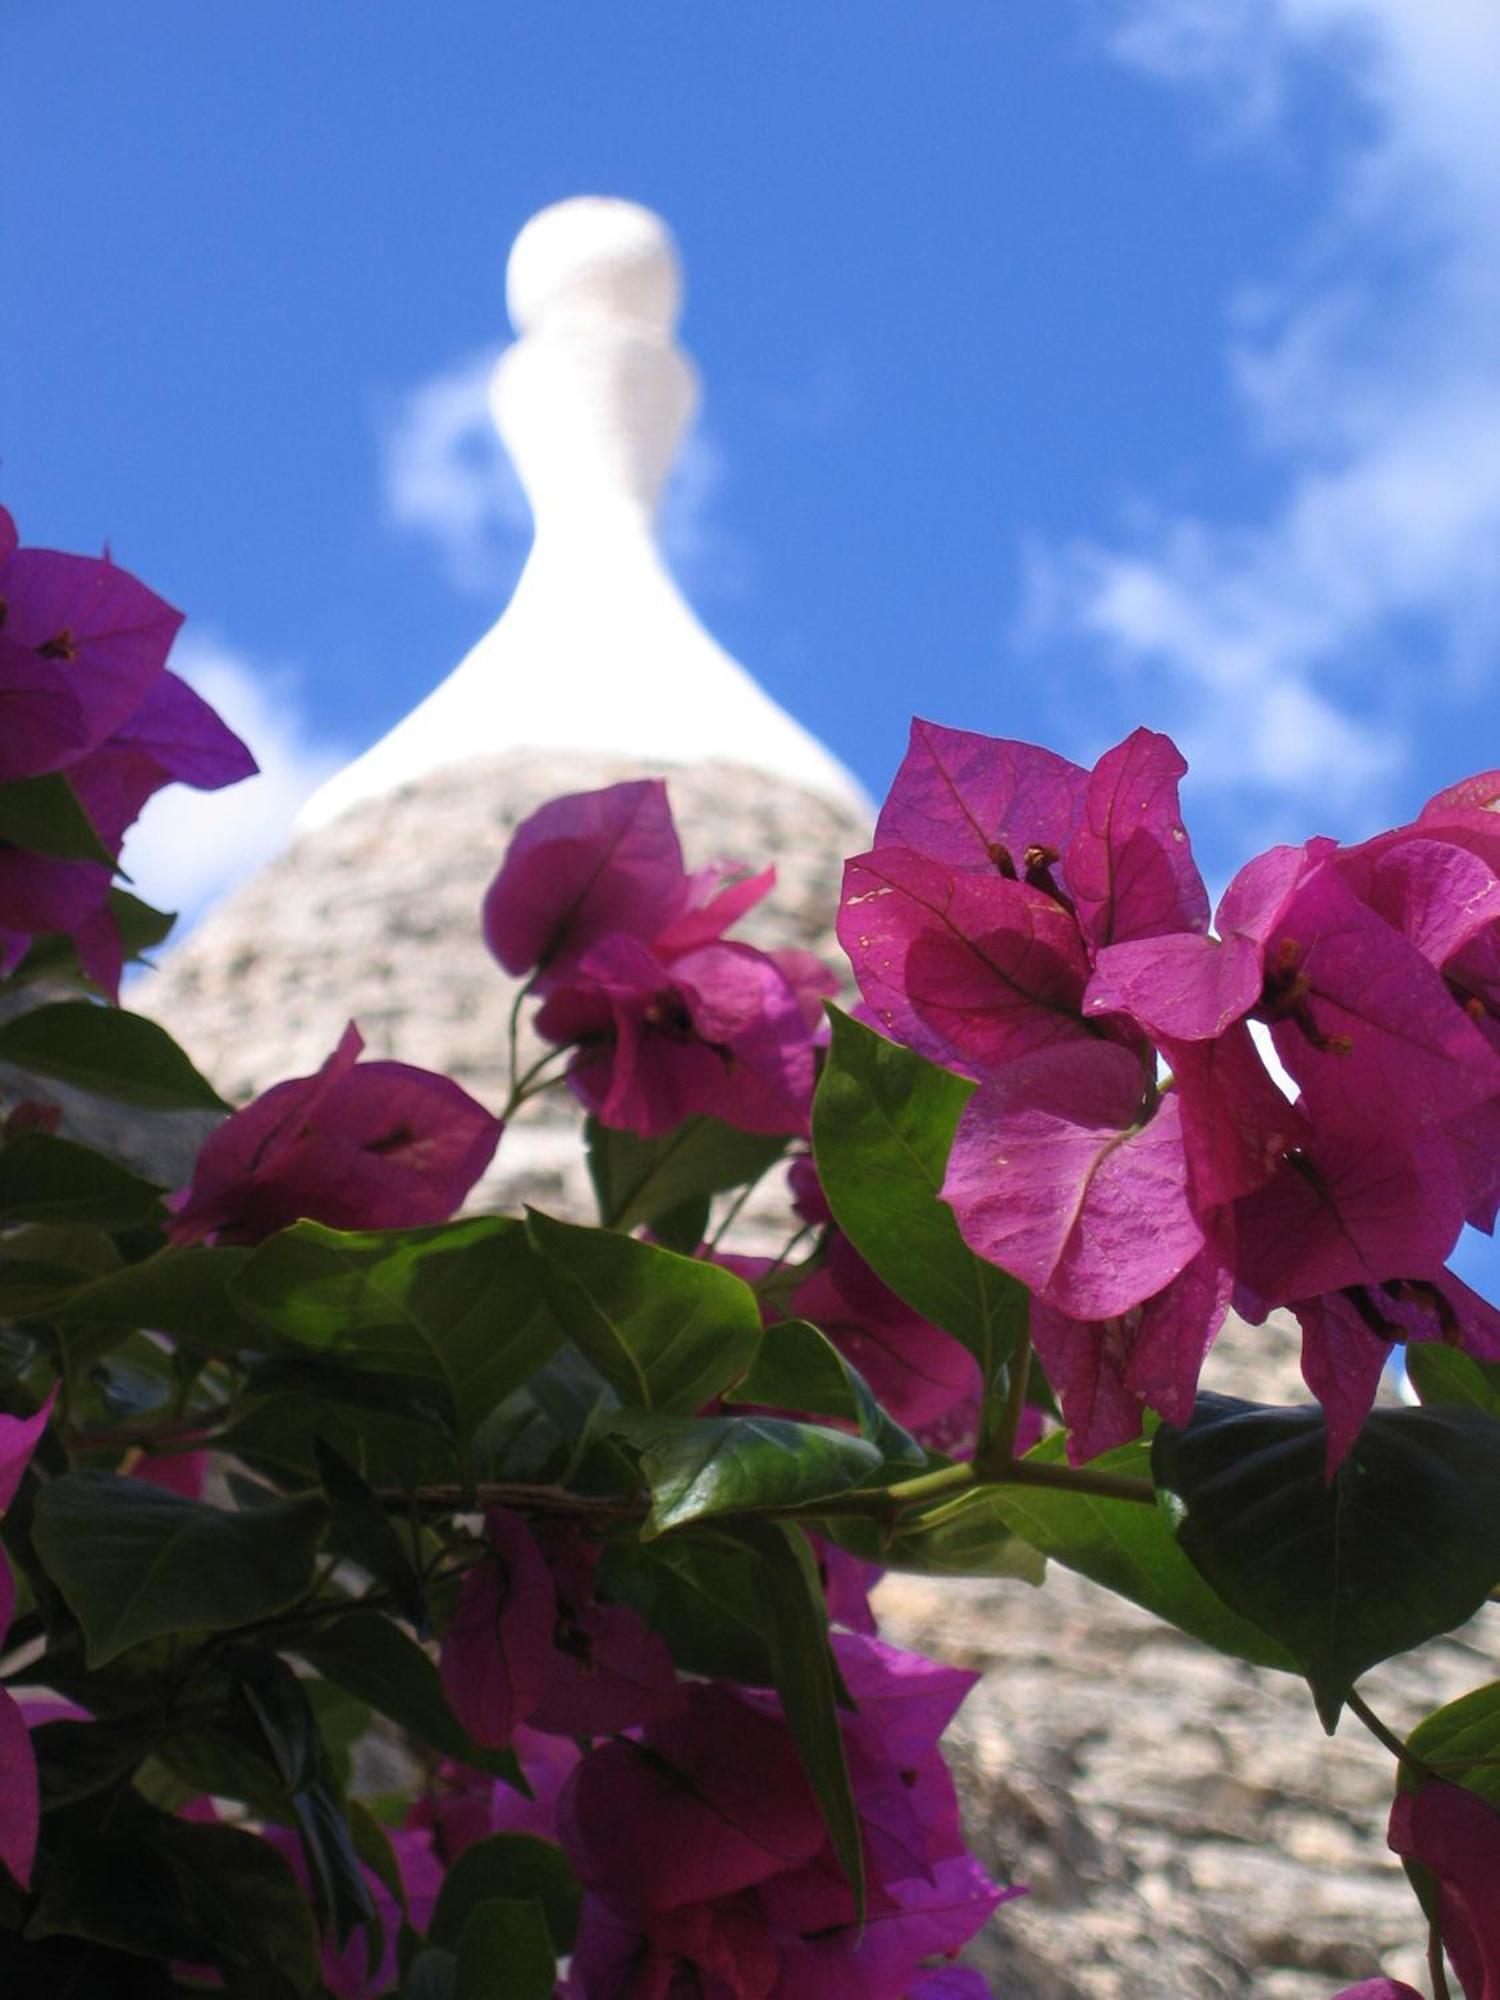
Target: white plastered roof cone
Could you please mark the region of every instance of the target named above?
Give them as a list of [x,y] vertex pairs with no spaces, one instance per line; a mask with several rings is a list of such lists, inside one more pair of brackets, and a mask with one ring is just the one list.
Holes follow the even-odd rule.
[[873,804],[852,774],[757,685],[700,624],[662,563],[653,528],[661,490],[698,402],[697,371],[673,339],[683,290],[675,244],[664,221],[633,202],[585,196],[543,210],[523,227],[509,258],[506,299],[518,338],[495,367],[491,409],[530,500],[535,526],[533,547],[506,613],[447,678],[385,737],[314,792],[297,818],[301,832],[323,825],[357,802],[387,794],[447,765],[524,749],[615,753],[671,766],[727,759],[823,794],[869,820]]

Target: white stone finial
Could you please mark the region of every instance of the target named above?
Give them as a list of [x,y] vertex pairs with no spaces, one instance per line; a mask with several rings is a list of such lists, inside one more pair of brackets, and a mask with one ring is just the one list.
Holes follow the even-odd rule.
[[658,497],[697,401],[697,374],[674,340],[682,289],[676,249],[665,222],[629,201],[586,196],[543,210],[520,231],[508,265],[508,303],[518,338],[499,360],[491,385],[491,407],[531,502],[537,534],[507,612],[451,675],[385,737],[317,791],[297,816],[301,830],[322,825],[350,806],[469,759],[524,750],[604,752],[661,766],[725,760],[766,770],[873,816],[871,804],[849,772],[772,700],[700,625],[662,563],[652,529]]
[[531,218],[518,235],[508,260],[506,284],[508,312],[517,335],[536,334],[563,316],[584,315],[631,322],[670,338],[681,314],[682,282],[676,243],[664,220],[639,204],[618,198],[587,196],[559,202]]
[[532,504],[538,534],[596,532],[592,520],[602,511],[653,511],[699,397],[695,370],[672,340],[681,304],[680,268],[672,235],[659,217],[629,201],[585,196],[548,207],[525,225],[512,249],[507,272],[507,302],[519,339],[502,357],[491,384],[492,411]]

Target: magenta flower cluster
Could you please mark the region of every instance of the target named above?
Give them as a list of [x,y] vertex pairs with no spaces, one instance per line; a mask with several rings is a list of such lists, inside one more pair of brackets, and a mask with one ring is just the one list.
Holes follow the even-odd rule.
[[[0,507],[0,785],[59,774],[67,780],[109,856],[117,857],[126,832],[154,792],[174,781],[216,790],[256,773],[249,751],[192,689],[165,665],[182,616],[113,561],[19,546],[13,518]],[[0,841],[0,976],[14,968],[39,934],[71,936],[86,974],[105,992],[116,994],[122,967],[122,944],[108,901],[113,870],[103,860],[76,860],[32,853]]]
[[724,937],[725,932],[767,894],[774,882],[773,868],[752,876],[723,862],[689,875],[661,780],[642,780],[554,800],[520,826],[484,902],[484,933],[495,958],[543,1001],[534,1025],[543,1039],[573,1051],[567,1077],[576,1095],[605,1125],[657,1137],[696,1115],[709,1115],[750,1132],[793,1133],[805,1130],[810,1111],[823,999],[837,983],[812,954],[793,950],[769,952]]
[[[1491,1229],[1500,1197],[1500,843],[1500,774],[1478,778],[1434,798],[1413,823],[1347,850],[1323,837],[1256,857],[1230,883],[1210,929],[1209,903],[1178,808],[1183,760],[1168,739],[1141,729],[1087,771],[1047,751],[917,721],[868,853],[848,863],[838,929],[872,1019],[885,1033],[978,1084],[959,1126],[943,1191],[971,1247],[1031,1287],[1033,1335],[1080,1461],[1138,1434],[1145,1407],[1186,1424],[1203,1358],[1232,1303],[1252,1320],[1289,1306],[1302,1325],[1304,1376],[1326,1410],[1332,1463],[1354,1440],[1393,1341],[1439,1339],[1500,1359],[1500,1318],[1444,1268],[1465,1220]],[[1283,1090],[1267,1065],[1268,1046],[1291,1086]]]
[[[835,1633],[834,1654],[855,1705],[842,1723],[870,1890],[862,1925],[795,1743],[773,1695],[724,1683],[681,1679],[664,1644],[627,1608],[599,1598],[594,1587],[598,1555],[569,1530],[533,1532],[517,1514],[493,1508],[486,1520],[491,1556],[468,1573],[441,1651],[442,1678],[455,1710],[481,1744],[519,1749],[537,1801],[526,1826],[561,1840],[586,1895],[567,1991],[578,1996],[628,1992],[642,2000],[692,1990],[724,2000],[897,2000],[926,1992],[923,1967],[956,1953],[1006,1897],[965,1850],[952,1783],[937,1742],[976,1677],[885,1645],[866,1633]],[[515,1795],[450,1765],[440,1791],[413,1815],[451,1850],[517,1819]],[[978,1975],[959,1975],[972,1983],[930,1988],[932,1994],[985,1993]]]

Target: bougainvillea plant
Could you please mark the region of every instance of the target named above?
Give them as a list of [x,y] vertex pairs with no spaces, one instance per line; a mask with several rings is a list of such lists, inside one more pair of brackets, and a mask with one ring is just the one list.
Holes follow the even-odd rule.
[[[1041,1580],[1048,1557],[1118,1589],[1207,1646],[1304,1679],[1330,1732],[1347,1709],[1393,1752],[1390,1841],[1417,1889],[1435,1996],[1500,1997],[1500,1682],[1439,1710],[1401,1740],[1358,1691],[1365,1670],[1469,1619],[1500,1585],[1500,1317],[1445,1268],[1462,1226],[1494,1227],[1500,1170],[1500,773],[1454,786],[1406,826],[1350,849],[1320,838],[1250,860],[1211,913],[1177,809],[1178,753],[1142,730],[1087,770],[1028,746],[918,723],[868,852],[848,862],[839,928],[859,998],[806,952],[764,952],[731,936],[772,875],[687,866],[658,780],[554,800],[517,832],[477,918],[544,1052],[491,1107],[437,1074],[363,1056],[352,1024],[317,1075],[283,1082],[233,1114],[160,1027],[115,1005],[122,968],[168,928],[115,881],[123,832],[161,784],[226,785],[254,768],[244,748],[166,666],[178,615],[113,563],[25,548],[0,517],[0,1988],[9,1995],[403,1996],[424,2000],[977,2000],[988,1988],[957,1956],[1025,1885],[994,1882],[968,1852],[940,1741],[974,1676],[883,1642],[869,1594],[884,1570]],[[476,1211],[476,1189],[516,1109],[545,1088],[574,1096],[599,1220]],[[1253,1323],[1284,1307],[1300,1322],[1309,1405],[1282,1409],[1198,1393],[1199,1367],[1231,1308]],[[219,1114],[189,1175],[152,1167],[162,1112]],[[781,1183],[781,1240],[729,1248],[748,1193]],[[1381,1371],[1399,1346],[1420,1403],[1375,1406]],[[1344,2000],[1409,2000],[1415,1989],[1372,1976]]]

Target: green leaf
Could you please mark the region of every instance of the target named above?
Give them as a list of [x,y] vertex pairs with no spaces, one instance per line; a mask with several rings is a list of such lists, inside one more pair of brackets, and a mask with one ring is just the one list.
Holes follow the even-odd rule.
[[694,1256],[708,1235],[712,1201],[707,1196],[691,1197],[654,1219],[651,1228],[653,1239],[664,1247],[686,1256]]
[[406,1490],[423,1485],[453,1484],[458,1478],[459,1466],[451,1438],[423,1422],[336,1398],[352,1378],[332,1371],[320,1390],[315,1377],[300,1391],[260,1393],[259,1376],[253,1377],[250,1398],[239,1401],[236,1414],[217,1440],[218,1446],[282,1484],[318,1484],[316,1445],[320,1438],[334,1445],[371,1485]]
[[0,1060],[34,1075],[54,1078],[105,1097],[158,1110],[229,1109],[164,1029],[153,1021],[119,1008],[82,1000],[60,1002],[28,1010],[0,1023]]
[[786,1320],[766,1328],[746,1375],[722,1396],[725,1402],[751,1404],[837,1418],[857,1424],[860,1432],[891,1466],[923,1468],[928,1458],[922,1446],[880,1407],[863,1377],[820,1330],[804,1320]]
[[402,1616],[424,1636],[428,1620],[423,1584],[393,1523],[369,1484],[342,1453],[321,1435],[314,1439],[314,1449],[329,1505],[329,1545],[362,1567],[374,1580],[385,1585]]
[[36,1755],[43,1811],[51,1811],[105,1791],[132,1773],[151,1750],[156,1732],[153,1723],[136,1720],[113,1721],[60,1719],[39,1725],[31,1730],[31,1744]]
[[1500,1364],[1480,1360],[1442,1342],[1409,1343],[1405,1350],[1406,1370],[1424,1405],[1447,1405],[1475,1408],[1492,1417],[1500,1417]]
[[130,1831],[106,1832],[76,1821],[56,1830],[42,1851],[37,1872],[38,1904],[25,1930],[29,1942],[62,1936],[80,1937],[142,1956],[202,1963],[213,1960],[217,1952],[213,1936],[194,1923],[185,1908],[176,1873],[165,1855]]
[[734,1273],[606,1230],[577,1227],[529,1211],[527,1229],[543,1265],[547,1293],[558,1322],[629,1408],[686,1414],[703,1405],[742,1374],[761,1336],[760,1312],[754,1293]]
[[[1474,1792],[1500,1812],[1500,1682],[1493,1682],[1472,1691],[1428,1715],[1406,1739],[1414,1757],[1437,1771],[1444,1779]],[[1402,1766],[1397,1779],[1407,1787],[1418,1781],[1411,1766]]]
[[281,1353],[298,1352],[321,1365],[378,1377],[391,1394],[429,1398],[441,1407],[458,1435],[467,1436],[551,1354],[563,1337],[543,1297],[522,1225],[500,1217],[481,1217],[432,1227],[390,1232],[345,1232],[304,1221],[270,1239],[255,1250],[230,1286],[235,1303],[278,1338]]
[[[1175,1537],[1170,1516],[1160,1507],[1043,1487],[1009,1486],[986,1489],[984,1500],[999,1525],[1008,1525],[1046,1556],[1102,1584],[1221,1652],[1259,1664],[1294,1672],[1297,1664],[1289,1651],[1261,1627],[1228,1606],[1191,1563]],[[1149,1480],[1152,1469],[1148,1448],[1137,1441],[1097,1457],[1087,1469]],[[1065,1440],[1056,1433],[1027,1454],[1027,1462],[1058,1464],[1066,1462]]]
[[742,1417],[621,1419],[619,1433],[643,1447],[640,1466],[652,1492],[652,1509],[642,1532],[647,1539],[690,1521],[728,1513],[769,1513],[833,1497],[877,1478],[885,1465],[878,1450],[865,1440],[843,1432],[778,1417]]
[[473,1912],[490,1900],[536,1902],[543,1912],[553,1945],[560,1952],[570,1951],[574,1942],[582,1893],[561,1846],[533,1835],[502,1832],[468,1846],[448,1870],[427,1932],[434,1944],[456,1950]]
[[755,1181],[785,1152],[789,1137],[744,1132],[712,1118],[694,1116],[659,1138],[645,1139],[589,1120],[586,1127],[587,1157],[603,1226],[628,1231],[643,1225],[655,1225],[682,1206]]
[[182,1631],[224,1631],[255,1622],[285,1610],[309,1588],[324,1517],[321,1501],[301,1498],[242,1515],[190,1501],[142,1481],[99,1472],[75,1472],[47,1481],[36,1499],[33,1539],[37,1554],[84,1630],[89,1665],[97,1668],[143,1640]]
[[1224,1397],[1203,1396],[1187,1430],[1159,1426],[1151,1460],[1158,1486],[1172,1497],[1180,1544],[1220,1597],[1283,1642],[1308,1680],[1320,1718],[1331,1734],[1351,1686],[1367,1668],[1466,1621],[1500,1580],[1500,1422],[1472,1410],[1440,1407],[1376,1410],[1330,1482],[1325,1477],[1327,1433],[1318,1408],[1268,1408]]
[[322,1619],[291,1641],[297,1652],[322,1674],[413,1735],[422,1745],[458,1761],[512,1780],[517,1768],[511,1752],[487,1750],[474,1742],[452,1711],[436,1667],[426,1652],[380,1612],[355,1605],[338,1619]]
[[828,1007],[833,1043],[815,1097],[812,1131],[819,1178],[836,1221],[868,1264],[912,1309],[959,1340],[978,1360],[986,1399],[992,1396],[1026,1320],[1028,1293],[1015,1279],[976,1256],[965,1244],[941,1190],[958,1119],[975,1086]]
[[400,1989],[400,2000],[456,2000],[456,1983],[457,1961],[454,1953],[444,1950],[428,1948],[418,1952],[411,1961]]
[[230,1978],[230,1991],[248,2000],[281,2000],[281,1996],[306,1995],[319,1991],[319,1948],[307,1900],[287,1860],[264,1840],[232,1826],[194,1823],[155,1814],[143,1835],[173,1868],[187,1920],[214,1942],[213,1958]]
[[597,1576],[604,1595],[625,1603],[665,1639],[678,1666],[688,1673],[768,1687],[775,1675],[766,1635],[758,1557],[735,1537],[710,1532],[700,1535],[679,1534],[650,1543],[620,1541],[605,1546]]
[[115,858],[102,841],[69,782],[62,774],[47,774],[0,785],[0,840],[33,853],[64,860],[95,862],[114,870]]
[[357,1848],[305,1684],[277,1655],[260,1647],[238,1648],[229,1659],[280,1775],[296,1821],[317,1904],[343,1946],[358,1926],[379,1926],[374,1904],[360,1866]]
[[776,1687],[786,1719],[812,1784],[837,1858],[853,1890],[859,1921],[863,1921],[866,1891],[862,1839],[848,1771],[838,1713],[839,1680],[828,1640],[826,1605],[813,1555],[805,1535],[792,1523],[749,1524],[736,1532],[761,1559],[760,1579]]
[[454,2000],[552,2000],[557,1980],[556,1955],[542,1906],[536,1901],[490,1899],[479,1904],[470,1914],[459,1941]]
[[11,1137],[0,1149],[0,1219],[8,1223],[37,1222],[85,1225],[108,1230],[126,1229],[153,1219],[159,1210],[160,1189],[89,1148],[49,1134],[30,1132]]
[[80,1287],[48,1309],[47,1318],[55,1324],[108,1325],[152,1329],[217,1355],[232,1355],[258,1337],[258,1329],[234,1311],[228,1286],[251,1253],[242,1247],[193,1247],[168,1251],[105,1274]]
[[893,1530],[858,1518],[839,1517],[833,1509],[821,1532],[850,1553],[893,1571],[931,1576],[966,1577],[1012,1577],[1038,1586],[1044,1579],[1045,1559],[1037,1547],[1018,1533],[1004,1511],[1012,1489],[981,1488],[917,1513],[905,1514]]

